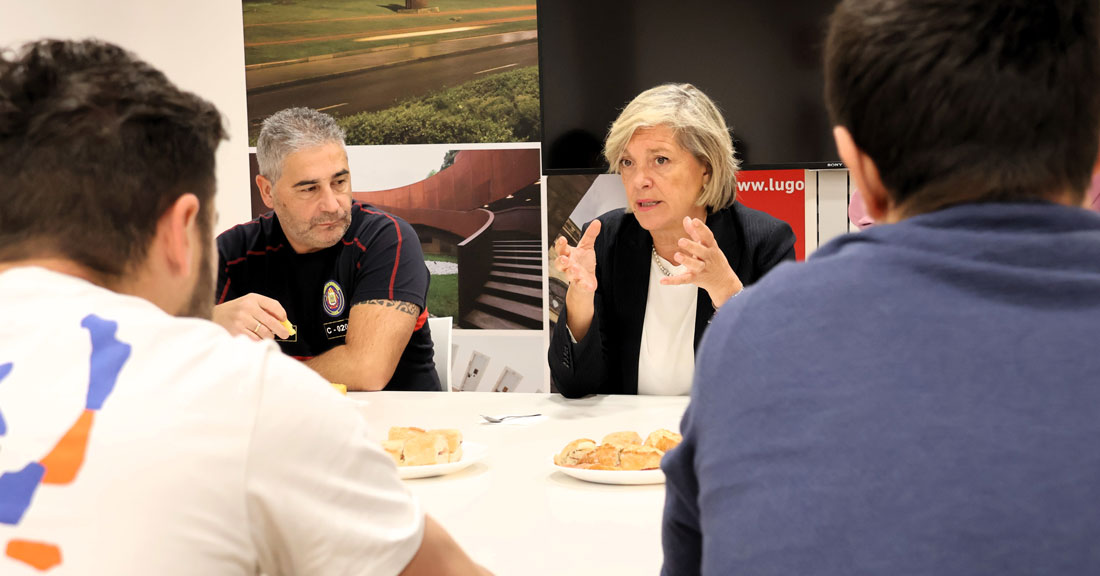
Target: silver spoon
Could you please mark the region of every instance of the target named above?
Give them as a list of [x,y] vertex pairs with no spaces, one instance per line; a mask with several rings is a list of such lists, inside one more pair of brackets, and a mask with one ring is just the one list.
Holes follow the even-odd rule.
[[530,414],[526,415],[509,415],[497,417],[489,416],[485,415],[481,415],[482,418],[491,423],[500,423],[507,419],[516,418],[521,418],[541,416],[541,414]]

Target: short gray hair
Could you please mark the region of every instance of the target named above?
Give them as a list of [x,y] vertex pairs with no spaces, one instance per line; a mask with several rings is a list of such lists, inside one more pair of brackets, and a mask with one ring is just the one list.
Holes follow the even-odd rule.
[[331,116],[310,108],[296,107],[279,111],[264,120],[256,145],[257,159],[260,173],[274,184],[280,177],[284,162],[287,156],[302,149],[309,148],[332,142],[344,144],[345,132]]
[[709,97],[691,84],[665,84],[646,90],[637,96],[626,106],[610,128],[605,144],[604,155],[613,173],[619,173],[622,156],[628,143],[638,128],[651,128],[663,125],[673,129],[679,145],[691,153],[709,168],[711,176],[696,203],[713,211],[732,206],[736,198],[736,175],[740,163],[735,157],[731,136],[721,112]]

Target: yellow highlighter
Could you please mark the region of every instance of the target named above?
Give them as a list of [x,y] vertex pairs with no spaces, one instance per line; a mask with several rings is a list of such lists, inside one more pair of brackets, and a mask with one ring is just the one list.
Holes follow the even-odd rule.
[[284,327],[288,330],[289,336],[293,336],[297,333],[294,327],[290,322],[288,319],[281,322]]
[[346,385],[337,383],[329,383],[333,388],[345,396],[347,393],[347,389]]

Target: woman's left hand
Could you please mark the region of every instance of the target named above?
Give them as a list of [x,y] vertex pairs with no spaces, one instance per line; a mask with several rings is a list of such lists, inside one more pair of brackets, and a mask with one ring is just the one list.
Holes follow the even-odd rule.
[[660,279],[662,285],[671,285],[694,284],[707,291],[715,308],[719,307],[732,296],[742,290],[743,284],[729,265],[728,261],[716,242],[713,234],[701,219],[685,217],[683,222],[684,228],[690,238],[681,238],[678,243],[679,251],[673,256],[677,263],[685,266],[688,270],[681,274]]

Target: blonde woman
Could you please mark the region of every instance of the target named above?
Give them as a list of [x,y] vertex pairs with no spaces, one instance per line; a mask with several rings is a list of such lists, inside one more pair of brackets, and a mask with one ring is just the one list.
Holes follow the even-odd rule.
[[557,265],[570,281],[565,305],[551,338],[549,362],[558,390],[568,398],[594,394],[642,394],[681,395],[690,393],[695,350],[714,311],[783,260],[793,260],[795,237],[787,223],[736,203],[736,162],[731,138],[722,115],[708,96],[690,84],[665,84],[643,92],[627,105],[609,131],[603,152],[613,171],[622,177],[628,206],[602,215],[588,224],[577,246],[569,246],[563,237],[557,240]]

